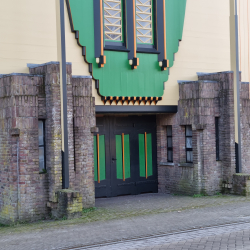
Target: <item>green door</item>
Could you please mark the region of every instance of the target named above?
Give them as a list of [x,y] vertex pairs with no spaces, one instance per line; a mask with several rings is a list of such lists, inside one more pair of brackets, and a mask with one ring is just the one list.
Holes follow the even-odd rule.
[[97,125],[99,128],[99,133],[94,136],[94,153],[95,163],[94,167],[95,173],[96,197],[105,197],[129,194],[136,194],[148,192],[157,192],[158,190],[156,155],[156,127],[155,116],[135,116],[115,117],[108,116],[104,117],[97,117]]

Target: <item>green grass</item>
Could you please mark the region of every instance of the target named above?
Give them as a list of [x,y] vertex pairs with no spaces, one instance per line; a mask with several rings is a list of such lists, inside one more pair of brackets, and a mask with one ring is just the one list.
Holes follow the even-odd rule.
[[5,225],[0,223],[0,228],[3,227],[9,227],[9,225]]
[[87,208],[83,208],[82,213],[83,214],[95,211],[96,209],[96,207],[93,207],[89,208],[85,209]]
[[196,198],[198,198],[206,196],[203,194],[195,194],[191,197]]

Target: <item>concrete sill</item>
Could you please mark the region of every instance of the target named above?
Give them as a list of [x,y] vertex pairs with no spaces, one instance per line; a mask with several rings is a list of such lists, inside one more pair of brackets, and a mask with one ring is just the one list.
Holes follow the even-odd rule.
[[193,167],[193,163],[181,163],[177,165],[180,167],[188,167],[192,168]]
[[162,162],[161,161],[160,166],[174,166],[175,164],[171,162]]

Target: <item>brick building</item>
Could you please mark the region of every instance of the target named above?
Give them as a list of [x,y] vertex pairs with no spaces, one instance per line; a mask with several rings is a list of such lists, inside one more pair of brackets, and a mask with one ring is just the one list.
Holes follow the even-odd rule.
[[[0,58],[0,157],[0,223],[11,223],[17,221],[37,220],[52,215],[58,217],[66,216],[70,218],[79,215],[83,207],[94,207],[96,198],[152,192],[211,195],[220,192],[225,192],[246,195],[250,192],[250,172],[249,157],[250,125],[249,83],[245,82],[247,73],[243,70],[240,76],[243,80],[240,84],[242,159],[242,173],[236,174],[235,145],[234,81],[235,75],[230,64],[230,26],[228,22],[229,6],[221,11],[226,1],[218,3],[214,0],[201,6],[185,0],[137,1],[128,1],[116,0],[92,1],[65,0],[67,60],[73,62],[66,65],[68,142],[69,154],[69,189],[62,189],[63,176],[62,169],[61,82],[60,64],[54,54],[58,46],[53,43],[54,34],[58,27],[51,28],[46,21],[48,19],[52,27],[54,22],[54,14],[59,11],[46,0],[53,13],[44,8],[48,15],[47,19],[37,11],[30,29],[38,40],[30,41],[31,45],[27,47],[25,43],[27,35],[17,33],[19,44],[25,52],[21,57]],[[198,22],[205,11],[212,17],[216,13],[221,15],[221,20],[204,20],[207,29],[212,29],[214,35],[220,32],[223,42],[218,42],[204,34]],[[9,48],[5,43],[0,41],[0,45],[3,51],[13,51],[15,46]],[[42,40],[37,33],[37,28],[42,35],[51,38]],[[17,20],[24,20],[25,9]],[[200,35],[199,40],[194,34],[191,27]],[[217,57],[217,64],[207,53]],[[27,0],[27,5],[31,6],[31,0]],[[10,27],[17,25],[14,20]],[[6,13],[10,6],[6,3]],[[40,48],[44,55],[39,54]]]

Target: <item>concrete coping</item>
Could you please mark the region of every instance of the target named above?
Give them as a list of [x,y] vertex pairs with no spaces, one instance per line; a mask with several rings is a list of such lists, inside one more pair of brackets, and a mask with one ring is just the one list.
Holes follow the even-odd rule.
[[235,173],[234,176],[249,176],[250,178],[250,174],[244,173]]
[[83,78],[92,79],[92,76],[84,76],[76,75],[72,75],[72,78]]
[[222,72],[218,72],[210,73],[202,72],[198,72],[196,73],[198,77],[199,76],[210,75],[220,74],[231,73],[235,73],[232,71],[224,71]]
[[79,193],[80,191],[73,190],[69,189],[61,189],[56,192],[67,193]]
[[190,81],[186,80],[188,81],[182,80],[178,80],[178,82],[177,80],[178,84],[193,83],[197,82],[199,81]]
[[[27,67],[32,69],[33,68],[42,67],[40,66],[45,66],[55,64],[57,64],[58,66],[59,62],[57,61],[52,61],[47,63],[41,64],[35,64],[29,63],[28,62]],[[68,65],[72,65],[72,63],[70,62],[65,63]]]
[[198,83],[219,83],[217,81],[209,80],[200,80],[196,81],[177,81],[179,85],[185,84]]
[[36,77],[43,77],[43,75],[30,74],[24,73],[12,73],[10,74],[0,74],[0,78],[8,77],[15,76],[21,76]]
[[194,163],[179,163],[178,166],[181,167],[192,167],[190,168],[194,167],[193,164]]
[[175,166],[175,164],[171,162],[160,162],[160,164],[158,165],[165,166]]

